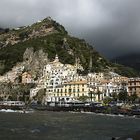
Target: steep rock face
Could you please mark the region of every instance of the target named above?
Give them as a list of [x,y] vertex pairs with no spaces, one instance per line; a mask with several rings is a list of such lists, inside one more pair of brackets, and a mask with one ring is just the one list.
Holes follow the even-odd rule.
[[25,67],[25,71],[30,71],[28,72],[32,73],[33,78],[36,79],[36,78],[41,76],[42,75],[42,71],[45,64],[46,65],[49,60],[48,59],[48,54],[42,51],[44,50],[40,49],[39,51],[34,52],[34,49],[32,48],[27,48],[25,52],[24,53],[23,57],[23,61],[22,65]]
[[32,81],[38,80],[38,78],[42,76],[44,65],[46,65],[48,62],[48,57],[47,53],[43,52],[44,51],[40,49],[39,51],[34,52],[34,49],[32,48],[27,48],[24,53],[23,56],[23,62],[20,62],[18,63],[9,71],[2,76],[0,76],[0,82],[5,82],[20,83],[26,80],[22,77],[27,77],[23,75],[27,75],[25,74],[32,76],[30,77]]

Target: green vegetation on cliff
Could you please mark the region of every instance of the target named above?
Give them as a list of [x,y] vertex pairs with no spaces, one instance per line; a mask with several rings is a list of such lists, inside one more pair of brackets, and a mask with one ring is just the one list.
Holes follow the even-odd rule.
[[121,75],[129,77],[135,77],[140,76],[140,73],[136,70],[132,68],[128,67],[118,64],[113,64],[112,62],[112,66],[114,71],[115,72]]
[[[95,51],[92,47],[87,45],[84,40],[81,40],[71,37],[70,36],[58,33],[56,33],[44,37],[40,37],[33,39],[28,40],[24,42],[21,42],[12,46],[8,46],[4,48],[1,49],[0,54],[0,63],[1,65],[0,74],[4,74],[3,73],[8,71],[18,62],[22,62],[23,60],[23,55],[26,49],[27,48],[31,47],[34,48],[34,51],[38,51],[39,49],[43,49],[44,51],[48,53],[48,58],[52,61],[55,57],[56,53],[57,53],[59,57],[61,62],[64,63],[74,64],[75,62],[75,58],[80,58],[81,63],[84,68],[84,69],[88,69],[89,67],[90,56],[91,58],[92,56],[93,68],[92,70],[99,71],[103,69],[101,68],[106,68],[106,65],[107,67],[109,63],[99,55],[99,53]],[[63,42],[64,36],[67,40],[67,44],[69,48],[68,49],[64,48],[64,44]],[[4,65],[3,67],[1,66]]]
[[[62,63],[66,63],[73,64],[75,63],[75,59],[78,58],[80,59],[80,62],[84,69],[84,72],[88,72],[89,70],[93,72],[98,72],[103,71],[110,70],[110,67],[120,74],[126,76],[128,75],[131,76],[131,74],[136,77],[137,73],[130,72],[128,71],[132,71],[130,69],[124,70],[124,68],[119,65],[114,65],[112,64],[98,53],[95,49],[84,41],[84,40],[69,36],[63,26],[50,19],[44,19],[42,22],[36,23],[31,26],[25,27],[23,27],[18,30],[11,30],[7,33],[3,34],[0,36],[0,40],[5,39],[3,40],[8,40],[10,35],[11,36],[15,36],[14,41],[19,41],[15,43],[14,44],[12,39],[6,46],[5,46],[0,49],[0,73],[1,75],[10,70],[19,62],[23,62],[23,55],[26,49],[31,47],[35,50],[33,51],[35,52],[41,49],[45,52],[47,52],[49,60],[52,61],[55,57],[56,54],[58,54],[59,58]],[[13,43],[11,46],[11,41]]]

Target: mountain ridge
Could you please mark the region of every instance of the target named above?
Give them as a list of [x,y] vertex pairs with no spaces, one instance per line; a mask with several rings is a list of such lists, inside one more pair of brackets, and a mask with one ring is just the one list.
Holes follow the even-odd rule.
[[[62,63],[74,64],[77,57],[80,61],[80,62],[84,69],[84,73],[86,73],[90,71],[93,72],[109,71],[110,70],[116,71],[120,69],[120,66],[113,64],[106,59],[97,52],[94,47],[88,44],[85,40],[70,36],[63,26],[58,23],[50,18],[49,16],[48,18],[33,24],[30,26],[28,26],[12,29],[8,31],[1,34],[0,35],[0,48],[1,46],[0,53],[0,74],[2,75],[12,69],[17,63],[22,62],[24,61],[23,56],[27,48],[33,48],[33,51],[36,52],[40,50],[44,51],[48,57],[48,60],[51,61],[54,59],[57,53]],[[126,73],[124,72],[121,73],[126,76],[137,75],[132,69],[127,68],[128,72]],[[120,75],[122,70],[123,71],[123,66],[121,66],[121,70],[117,72],[119,72]]]
[[111,60],[112,62],[124,65],[125,66],[127,66],[135,69],[139,71],[140,71],[140,53],[132,53],[130,54],[119,56]]

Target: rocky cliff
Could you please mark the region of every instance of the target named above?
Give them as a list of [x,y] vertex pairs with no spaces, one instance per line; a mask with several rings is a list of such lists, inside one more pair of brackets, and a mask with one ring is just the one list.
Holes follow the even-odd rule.
[[[50,18],[50,17],[26,27],[22,27],[9,30],[8,29],[5,33],[4,30],[0,35],[0,74],[2,75],[9,71],[15,66],[20,63],[21,65],[21,63],[25,66],[25,70],[31,72],[34,76],[34,78],[39,77],[37,76],[41,74],[44,63],[45,65],[48,61],[52,61],[54,59],[56,54],[58,54],[59,58],[62,63],[65,63],[74,64],[76,59],[78,58],[79,59],[82,66],[83,66],[84,70],[83,74],[88,72],[89,71],[96,72],[113,70],[115,70],[113,71],[120,70],[120,75],[122,70],[123,71],[123,67],[119,68],[118,67],[118,66],[111,63],[102,56],[96,51],[94,47],[85,42],[85,40],[76,38],[69,35],[63,26]],[[137,72],[132,74],[137,75]],[[123,74],[127,76],[124,71]]]

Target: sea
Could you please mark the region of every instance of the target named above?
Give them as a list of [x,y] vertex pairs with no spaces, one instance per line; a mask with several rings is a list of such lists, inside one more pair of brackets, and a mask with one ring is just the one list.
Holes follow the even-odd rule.
[[15,112],[0,112],[0,140],[111,140],[113,136],[114,137],[118,137],[128,135],[140,130],[140,118],[122,116],[108,115],[90,113],[86,113],[64,112],[58,112],[40,111],[36,111],[31,113],[30,112],[23,114],[25,113]]

